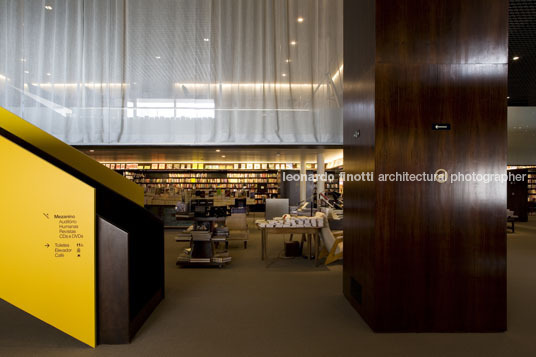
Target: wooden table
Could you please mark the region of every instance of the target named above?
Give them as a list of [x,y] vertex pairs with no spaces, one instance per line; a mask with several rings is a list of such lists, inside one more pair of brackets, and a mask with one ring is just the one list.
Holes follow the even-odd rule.
[[265,227],[261,227],[257,225],[257,227],[261,232],[262,243],[261,246],[261,258],[263,261],[267,259],[267,246],[268,234],[289,234],[296,235],[301,234],[306,236],[308,240],[308,245],[309,253],[308,258],[311,259],[311,254],[312,246],[311,242],[314,237],[315,253],[315,267],[318,263],[319,247],[319,231],[322,227],[271,227],[269,228]]

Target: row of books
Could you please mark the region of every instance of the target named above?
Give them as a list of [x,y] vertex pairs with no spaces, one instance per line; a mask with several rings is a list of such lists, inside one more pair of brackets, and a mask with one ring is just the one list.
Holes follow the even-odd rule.
[[[103,163],[104,166],[114,170],[193,170],[201,169],[199,170],[271,170],[294,169],[299,169],[299,164],[295,163],[236,163],[232,164],[226,163],[213,164],[197,163]],[[313,164],[307,164],[307,169],[312,169],[317,165]]]
[[182,255],[178,257],[178,262],[187,263],[213,263],[220,264],[229,263],[233,260],[231,256],[215,256],[211,258],[193,258],[188,255]]
[[230,178],[276,178],[279,176],[275,173],[227,173],[227,177]]
[[[154,173],[160,178],[180,178],[189,179],[193,178],[212,179],[226,179],[221,177],[221,173],[193,173]],[[270,179],[277,180],[279,175],[275,173],[226,173],[225,175],[227,179]],[[130,171],[125,171],[123,176],[130,176],[140,178],[145,178],[147,173],[142,173]]]
[[220,254],[215,254],[214,257],[211,258],[213,263],[228,263],[232,261],[232,257],[227,253],[218,253]]
[[209,241],[212,237],[212,233],[209,231],[191,231],[192,240],[201,241]]
[[323,227],[324,220],[320,217],[290,217],[289,218],[277,217],[272,220],[258,220],[255,222],[258,227],[263,228],[307,228],[311,227],[315,228],[319,228]]
[[260,189],[277,189],[278,186],[273,184],[263,185],[263,184],[203,184],[199,183],[193,184],[168,183],[137,182],[136,183],[145,185],[146,184],[153,184],[157,187],[168,187],[172,185],[179,188],[194,189],[215,189],[219,188],[224,189],[250,189],[257,190],[260,185]]
[[265,183],[274,184],[279,183],[274,179],[249,179],[245,180],[239,179],[207,179],[199,180],[195,178],[186,179],[174,178],[135,178],[131,179],[137,183],[196,183],[225,184],[229,183],[234,184],[260,184]]

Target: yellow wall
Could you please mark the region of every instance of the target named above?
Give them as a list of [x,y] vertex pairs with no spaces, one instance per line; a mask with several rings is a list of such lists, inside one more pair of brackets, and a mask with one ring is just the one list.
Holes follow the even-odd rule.
[[82,173],[107,187],[141,206],[144,206],[144,195],[143,188],[103,165],[51,135],[4,109],[0,107],[0,127],[72,167]]
[[[0,159],[3,169],[0,178],[0,298],[87,344],[94,347],[96,343],[95,260],[95,189],[82,182],[8,140],[0,135]],[[76,223],[61,220],[55,215],[72,215]],[[72,249],[62,253],[56,249]],[[57,247],[58,243],[69,247]],[[65,226],[78,226],[71,229]],[[9,325],[10,321],[1,321]],[[5,112],[0,114],[5,118]]]

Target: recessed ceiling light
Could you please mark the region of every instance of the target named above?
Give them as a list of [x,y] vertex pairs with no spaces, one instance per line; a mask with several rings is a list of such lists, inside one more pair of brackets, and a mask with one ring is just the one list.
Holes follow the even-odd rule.
[[302,17],[298,17],[297,20],[298,23],[303,23],[304,22],[304,18]]
[[510,96],[507,96],[507,99],[510,99]]
[[290,63],[292,61],[290,59],[286,59],[285,61],[286,63]]
[[512,59],[515,61],[519,60],[520,57],[518,56],[514,56]]
[[224,158],[227,156],[223,155],[220,157]]
[[285,77],[288,75],[286,73],[282,73],[282,76]]
[[216,149],[216,152],[220,152],[221,150],[220,149]]
[[290,45],[294,46],[298,43],[296,41],[292,41],[291,40]]
[[45,5],[45,9],[48,10],[52,10],[53,9],[52,6],[48,5]]
[[211,40],[208,38],[204,38],[204,40],[203,38],[204,42],[208,42]]
[[92,149],[88,151],[92,153],[96,151]]
[[27,70],[24,71],[25,74],[29,74],[30,72]]
[[155,56],[156,59],[161,59],[161,56]]
[[21,62],[26,62],[26,59],[25,58],[21,58]]
[[51,76],[51,73],[46,73],[47,76]]

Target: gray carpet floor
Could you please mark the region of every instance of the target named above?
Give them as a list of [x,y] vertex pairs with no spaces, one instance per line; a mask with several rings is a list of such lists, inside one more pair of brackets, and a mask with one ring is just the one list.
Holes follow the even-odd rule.
[[[252,229],[248,249],[244,250],[240,242],[231,243],[232,264],[222,269],[183,269],[175,267],[175,260],[186,244],[174,242],[175,231],[166,231],[166,298],[148,320],[130,345],[113,346],[103,345],[92,349],[0,300],[0,356],[27,356],[38,355],[63,356],[337,356],[536,356],[536,216],[530,222],[516,224],[516,233],[508,235],[508,330],[505,334],[374,334],[342,296],[342,266],[339,262],[327,267],[316,268],[307,259],[275,260],[268,268],[260,259],[260,234]],[[283,236],[272,236],[269,246],[269,254],[275,258],[282,249]]]

